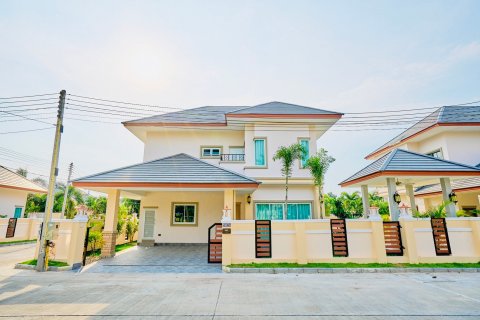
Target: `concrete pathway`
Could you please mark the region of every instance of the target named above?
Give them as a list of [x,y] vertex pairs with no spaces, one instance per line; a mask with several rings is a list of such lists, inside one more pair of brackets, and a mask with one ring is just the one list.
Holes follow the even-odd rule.
[[93,266],[88,268],[86,272],[95,273],[193,273],[222,273],[220,264],[209,264],[207,261],[207,255],[208,245],[163,245],[165,246],[145,247],[135,247],[113,258],[100,260]]
[[[153,269],[135,274],[125,269],[114,270],[104,265],[86,272],[56,272],[40,273],[2,268],[0,278],[0,318],[50,319],[56,317],[60,319],[257,319],[419,319],[480,319],[480,273],[394,274],[236,274],[210,273],[164,273]],[[126,261],[140,252],[132,251],[123,254],[112,260],[110,265]],[[0,253],[0,266],[4,263],[4,253]]]

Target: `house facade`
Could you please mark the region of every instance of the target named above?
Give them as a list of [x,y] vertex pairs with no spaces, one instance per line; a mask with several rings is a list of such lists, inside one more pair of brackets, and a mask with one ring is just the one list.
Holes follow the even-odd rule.
[[0,166],[0,216],[4,216],[8,218],[23,218],[24,216],[26,203],[28,194],[33,193],[47,193],[47,190],[5,167]]
[[142,163],[78,179],[73,182],[73,186],[108,193],[108,203],[104,237],[109,240],[108,232],[114,232],[116,206],[120,196],[141,199],[139,242],[144,244],[163,243],[207,243],[207,230],[212,224],[220,222],[223,212],[235,220],[267,219],[290,220],[319,218],[319,207],[318,194],[309,171],[304,165],[307,157],[295,163],[289,185],[288,216],[284,207],[285,191],[285,180],[281,172],[281,161],[273,161],[273,155],[279,147],[299,143],[308,151],[308,156],[317,152],[317,140],[341,117],[341,113],[279,102],[273,102],[254,106],[207,106],[125,122],[124,126],[144,143],[144,154]]
[[[438,109],[414,125],[367,156],[367,160],[376,160],[397,148],[431,156],[436,158],[476,167],[480,167],[480,106],[445,106]],[[456,210],[463,210],[468,215],[474,210],[480,210],[480,177],[475,177],[452,180],[451,187],[457,196]],[[416,208],[421,212],[436,207],[444,201],[441,184],[429,184],[416,187],[414,191]],[[402,197],[402,202],[409,203],[405,194],[405,188],[400,185],[398,190]]]

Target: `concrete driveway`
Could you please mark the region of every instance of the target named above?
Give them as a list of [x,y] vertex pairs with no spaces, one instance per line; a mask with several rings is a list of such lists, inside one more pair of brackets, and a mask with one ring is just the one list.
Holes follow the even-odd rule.
[[137,246],[119,254],[113,258],[100,260],[92,266],[87,267],[85,272],[94,273],[221,273],[221,264],[209,264],[207,261],[207,255],[208,245],[178,245],[166,245],[151,247],[143,247]]

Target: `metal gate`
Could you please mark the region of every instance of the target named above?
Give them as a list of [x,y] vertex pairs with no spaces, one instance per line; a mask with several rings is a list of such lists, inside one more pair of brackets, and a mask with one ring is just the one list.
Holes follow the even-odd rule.
[[256,258],[272,258],[271,233],[271,220],[255,220],[255,252]]
[[387,256],[403,256],[403,248],[401,234],[400,228],[401,228],[399,221],[384,221],[383,224],[385,247]]
[[222,223],[214,223],[208,230],[208,263],[222,263]]
[[432,230],[435,249],[437,256],[450,255],[451,251],[448,234],[446,222],[445,218],[432,218],[431,221]]
[[331,230],[332,250],[334,257],[348,257],[348,245],[347,236],[346,223],[345,219],[330,219]]
[[86,232],[86,234],[84,242],[84,247],[82,263],[84,267],[86,265],[86,261],[88,246],[88,241],[90,229],[90,227],[87,227]]

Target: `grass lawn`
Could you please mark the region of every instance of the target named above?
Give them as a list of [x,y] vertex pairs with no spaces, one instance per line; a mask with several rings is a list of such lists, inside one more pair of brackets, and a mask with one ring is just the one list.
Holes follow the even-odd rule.
[[[67,263],[53,260],[49,260],[48,263],[49,266],[53,266],[58,267],[68,266],[68,264]],[[27,261],[21,262],[21,264],[32,265],[37,265],[37,259],[32,259]]]
[[7,244],[24,243],[32,243],[38,241],[35,239],[33,240],[20,240],[12,241],[0,242],[0,245]]
[[363,264],[357,263],[310,263],[301,265],[296,263],[261,263],[239,264],[233,264],[228,267],[235,268],[480,268],[480,262],[476,263],[428,263],[412,264],[372,263],[367,263]]
[[[119,252],[129,248],[133,247],[137,245],[137,241],[133,241],[133,242],[117,245],[116,244],[115,251],[115,252]],[[101,249],[97,249],[94,251],[89,251],[87,255],[90,256],[100,256],[101,253]]]

